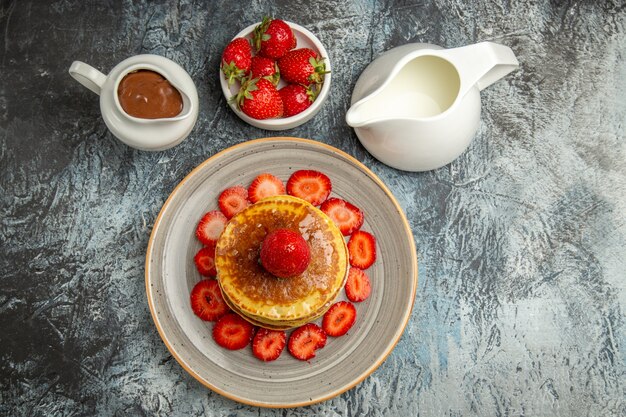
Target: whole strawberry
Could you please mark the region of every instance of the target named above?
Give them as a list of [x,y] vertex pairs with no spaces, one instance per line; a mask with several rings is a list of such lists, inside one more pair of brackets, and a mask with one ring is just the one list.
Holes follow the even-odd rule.
[[276,229],[268,234],[263,241],[260,250],[260,263],[270,273],[280,278],[288,278],[302,274],[307,268],[310,262],[310,250],[306,241],[299,232],[288,229]]
[[279,93],[283,102],[283,117],[289,117],[298,114],[310,107],[317,97],[317,89],[312,86],[308,87],[297,84],[289,84],[279,90]]
[[278,67],[275,61],[269,58],[258,56],[254,56],[251,63],[250,76],[252,78],[266,78],[272,82],[276,86],[280,79],[280,75]]
[[235,38],[225,48],[222,55],[221,68],[228,81],[228,85],[232,85],[237,79],[239,81],[249,73],[251,67],[252,49],[248,40],[244,38]]
[[253,40],[253,44],[257,53],[262,56],[269,58],[276,59],[282,57],[290,50],[295,48],[297,41],[292,29],[287,23],[279,19],[272,19],[266,16],[258,26],[254,29]]
[[308,48],[301,48],[289,52],[277,61],[278,66],[283,80],[289,83],[293,83],[305,85],[309,85],[313,83],[322,83],[324,79],[324,75],[328,72],[323,61],[325,59],[319,57],[316,52]]
[[249,116],[255,119],[266,119],[280,117],[283,115],[283,103],[277,90],[271,82],[264,78],[254,79],[244,79],[240,90],[235,99],[240,110]]

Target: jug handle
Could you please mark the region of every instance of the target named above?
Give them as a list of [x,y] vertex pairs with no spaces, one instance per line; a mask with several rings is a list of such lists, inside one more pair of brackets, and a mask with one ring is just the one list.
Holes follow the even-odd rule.
[[79,61],[74,61],[69,69],[69,74],[80,83],[87,88],[100,96],[101,89],[107,78],[104,74],[86,63]]
[[513,52],[509,47],[499,44],[491,42],[482,42],[474,45],[458,48],[450,49],[444,52],[458,68],[461,81],[462,94],[468,91],[472,86],[476,85],[480,91],[489,86],[515,69],[520,65]]

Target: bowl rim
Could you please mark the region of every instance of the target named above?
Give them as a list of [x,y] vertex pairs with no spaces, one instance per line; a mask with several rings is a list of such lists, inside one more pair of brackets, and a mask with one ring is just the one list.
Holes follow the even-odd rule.
[[[227,105],[234,111],[236,115],[249,124],[258,127],[266,127],[273,130],[280,129],[288,129],[296,127],[306,122],[316,114],[326,99],[330,90],[332,71],[329,54],[317,36],[302,26],[289,21],[285,21],[294,31],[298,31],[312,43],[318,51],[320,55],[324,60],[328,72],[325,76],[318,96],[311,106],[302,112],[293,116],[270,119],[255,119],[250,117],[238,109],[235,104],[228,102],[232,94],[225,78],[222,76],[221,67],[218,72],[223,95],[227,102]],[[247,38],[261,22],[257,22],[248,26],[235,35],[231,40],[240,37]]]

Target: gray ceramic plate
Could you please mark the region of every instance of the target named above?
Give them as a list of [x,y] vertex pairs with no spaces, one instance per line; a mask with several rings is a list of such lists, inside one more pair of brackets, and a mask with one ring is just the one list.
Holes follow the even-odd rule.
[[[329,399],[351,388],[372,373],[390,353],[400,338],[409,318],[417,286],[417,261],[413,237],[403,212],[385,185],[367,168],[350,156],[334,148],[314,141],[291,138],[269,138],[245,142],[218,153],[194,169],[175,189],[165,203],[155,223],[147,250],[146,267],[146,289],[151,312],[161,337],[174,357],[190,374],[207,387],[227,397],[246,404],[267,407],[291,407],[307,405]],[[206,211],[217,209],[217,198],[223,189],[238,184],[246,186],[260,173],[269,172],[286,181],[292,172],[299,169],[314,169],[324,172],[332,181],[334,195],[351,202],[363,210],[366,219],[362,229],[373,233],[377,239],[378,260],[367,272],[371,279],[372,293],[366,301],[357,304],[357,321],[348,334],[339,338],[329,338],[326,346],[309,362],[297,361],[285,350],[278,360],[268,363],[261,362],[252,355],[250,347],[239,351],[228,351],[216,345],[211,336],[212,323],[204,322],[195,317],[190,307],[189,296],[192,286],[201,279],[194,266],[193,257],[200,246],[194,235],[197,222]]]

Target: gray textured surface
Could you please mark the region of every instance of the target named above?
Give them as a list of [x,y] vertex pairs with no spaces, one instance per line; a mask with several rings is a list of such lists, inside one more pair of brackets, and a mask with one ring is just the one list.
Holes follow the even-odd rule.
[[[179,2],[163,5],[110,1],[1,1],[0,18],[0,415],[285,415],[616,416],[626,414],[626,343],[624,311],[626,304],[626,98],[626,11],[623,1],[542,2],[497,0],[483,4],[441,1],[351,3],[319,1],[305,9],[291,2]],[[368,379],[342,396],[315,406],[286,411],[260,410],[234,403],[202,387],[174,361],[159,338],[149,314],[144,291],[144,255],[152,223],[169,192],[196,165],[223,147],[272,134],[245,125],[228,109],[220,91],[216,72],[222,47],[241,28],[258,20],[265,11],[300,24],[316,33],[328,49],[335,68],[332,95],[316,119],[287,133],[332,144],[363,161],[386,182],[407,213],[419,252],[420,280],[415,309],[403,338],[388,360]],[[402,173],[380,164],[366,153],[343,120],[353,85],[366,64],[386,49],[414,40],[451,47],[489,39],[513,47],[522,68],[483,92],[482,125],[469,150],[449,166],[424,174]],[[128,56],[145,52],[166,55],[187,69],[198,86],[201,105],[200,119],[190,138],[176,148],[158,154],[134,151],[112,138],[100,117],[96,97],[66,75],[71,61],[78,58],[106,71]]]

